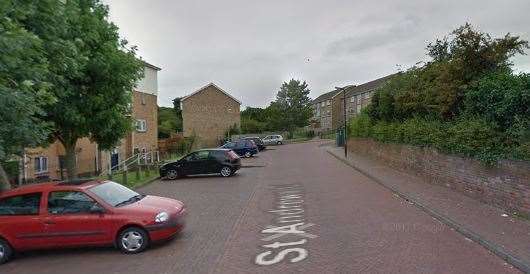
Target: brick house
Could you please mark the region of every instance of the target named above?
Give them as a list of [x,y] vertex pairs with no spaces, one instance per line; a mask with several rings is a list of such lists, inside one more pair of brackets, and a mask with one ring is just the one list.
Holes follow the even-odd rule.
[[[130,115],[134,121],[135,128],[113,149],[109,151],[103,151],[99,149],[97,143],[92,142],[87,138],[83,138],[78,141],[76,151],[76,159],[78,175],[83,176],[92,176],[103,171],[108,171],[110,166],[114,166],[124,159],[132,156],[136,152],[147,151],[157,151],[157,145],[158,126],[157,119],[158,110],[157,103],[158,86],[157,73],[161,69],[144,61],[144,78],[139,81],[131,94],[132,98],[131,109]],[[21,179],[31,181],[38,180],[59,179],[66,176],[66,170],[64,169],[63,158],[65,154],[64,148],[58,140],[46,147],[42,147],[27,149],[22,158],[22,169],[20,172]]]
[[183,124],[183,133],[184,137],[190,137],[195,136],[196,147],[216,147],[223,140],[227,131],[234,125],[239,128],[240,124],[240,110],[241,102],[213,83],[211,83],[186,96],[181,99],[181,105]]

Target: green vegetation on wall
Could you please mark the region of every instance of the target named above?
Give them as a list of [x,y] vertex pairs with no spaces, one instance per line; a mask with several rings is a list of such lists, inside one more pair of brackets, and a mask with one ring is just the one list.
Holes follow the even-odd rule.
[[431,61],[398,74],[374,94],[371,104],[357,117],[351,120],[349,129],[351,137],[368,137],[384,142],[404,143],[419,146],[433,147],[443,152],[477,158],[486,163],[492,164],[503,158],[530,160],[530,74],[517,74],[512,71],[509,59],[516,54],[524,54],[524,50],[529,47],[527,42],[509,34],[501,38],[492,38],[487,34],[474,30],[468,23],[451,33],[450,37],[431,43],[427,47]]

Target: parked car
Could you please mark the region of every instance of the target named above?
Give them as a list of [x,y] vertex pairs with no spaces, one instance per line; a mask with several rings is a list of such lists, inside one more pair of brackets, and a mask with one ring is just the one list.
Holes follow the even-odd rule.
[[265,145],[270,145],[272,144],[279,145],[283,144],[283,137],[280,135],[269,135],[265,137],[262,140]]
[[228,149],[232,150],[240,156],[242,156],[248,158],[258,154],[259,151],[257,145],[251,140],[242,139],[235,142],[229,142],[223,145],[221,148]]
[[210,174],[214,174],[218,173],[224,177],[232,176],[241,166],[241,161],[239,157],[235,152],[228,149],[204,149],[202,150],[195,151],[174,162],[167,163],[160,167],[159,171],[162,178],[173,179],[187,175]]
[[262,140],[258,137],[245,137],[241,139],[244,140],[250,140],[254,141],[254,142],[257,146],[259,151],[263,151],[266,147]]
[[53,182],[30,185],[0,193],[0,263],[4,263],[10,259],[15,251],[67,247],[98,246],[112,245],[119,248],[125,253],[140,253],[152,242],[169,239],[182,230],[185,223],[186,208],[182,202],[167,198],[140,194],[122,185],[111,181],[82,180],[71,182]]

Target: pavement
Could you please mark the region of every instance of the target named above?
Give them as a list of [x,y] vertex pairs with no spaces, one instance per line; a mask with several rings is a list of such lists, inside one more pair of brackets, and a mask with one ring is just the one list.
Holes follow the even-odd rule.
[[[412,174],[396,170],[379,161],[353,153],[349,153],[346,162],[359,171],[412,202],[433,216],[438,218],[466,236],[481,244],[486,248],[500,256],[523,271],[530,273],[530,222],[526,219],[517,216],[511,212],[507,212],[499,208],[484,203],[451,189],[447,186],[428,183],[420,177]],[[344,161],[344,153],[343,148],[326,144],[325,149],[331,154]]]
[[26,252],[7,264],[0,266],[0,273],[78,274],[89,273],[389,273],[519,273],[520,271],[476,242],[470,240],[378,183],[330,155],[319,141],[273,147],[251,159],[243,159],[244,167],[232,178],[208,177],[185,178],[173,181],[158,181],[139,189],[142,193],[170,197],[184,201],[189,209],[188,224],[182,234],[172,241],[157,245],[137,255],[125,255],[112,248],[91,248]]

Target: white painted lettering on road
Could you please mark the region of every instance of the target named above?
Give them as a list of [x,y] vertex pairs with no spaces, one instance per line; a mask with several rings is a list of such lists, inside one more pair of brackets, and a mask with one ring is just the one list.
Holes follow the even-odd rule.
[[[260,232],[265,235],[261,240],[267,242],[275,240],[275,242],[260,246],[266,250],[255,256],[255,263],[262,266],[267,266],[276,264],[285,260],[293,263],[300,262],[307,258],[309,253],[305,245],[309,239],[314,239],[319,236],[310,233],[306,230],[316,224],[305,222],[304,197],[304,189],[300,184],[293,185],[278,185],[273,187],[276,201],[274,209],[267,211],[278,216],[274,220],[276,225],[269,225]],[[293,240],[293,237],[305,239]],[[278,241],[281,237],[283,242]]]

